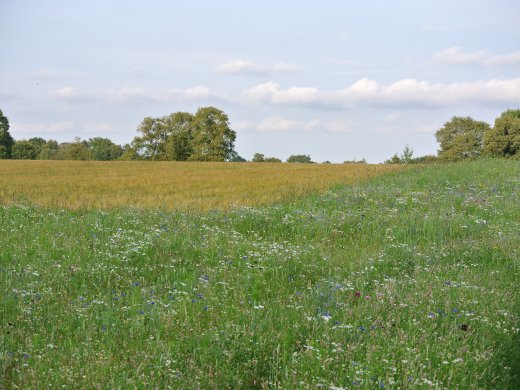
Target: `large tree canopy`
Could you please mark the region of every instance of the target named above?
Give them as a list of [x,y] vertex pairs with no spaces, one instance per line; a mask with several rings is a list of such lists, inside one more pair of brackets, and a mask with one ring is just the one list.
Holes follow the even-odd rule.
[[512,157],[520,159],[520,109],[516,110],[508,110],[502,113],[495,121],[494,127],[487,130],[484,134],[484,154],[495,157]]
[[11,157],[12,148],[14,144],[14,140],[9,132],[9,122],[7,117],[3,113],[0,109],[0,159],[5,159]]
[[198,109],[194,116],[193,125],[193,153],[188,160],[195,161],[226,161],[233,157],[234,153],[234,144],[236,137],[236,133],[230,128],[228,116],[222,111],[214,107],[203,107]]
[[489,130],[489,124],[480,121],[476,121],[470,117],[455,117],[445,123],[443,127],[436,132],[435,136],[440,145],[439,158],[446,161],[455,161],[465,159],[471,159],[481,157],[483,146],[483,136],[484,132]]
[[87,145],[89,147],[91,154],[91,158],[94,160],[109,161],[118,159],[122,155],[123,151],[122,147],[119,145],[117,145],[107,138],[96,137],[88,140]]
[[[146,117],[137,130],[142,134],[134,139],[132,146],[136,153],[141,158],[150,160],[205,161],[228,161],[235,157],[234,144],[236,133],[230,128],[228,116],[222,111],[214,107],[202,107],[193,115],[187,112],[178,112],[159,118]],[[125,153],[125,157],[130,155],[129,151]]]
[[169,135],[166,141],[165,150],[165,160],[186,161],[190,157],[193,152],[193,127],[194,117],[191,113],[185,112],[176,112],[164,118],[164,124],[169,131]]

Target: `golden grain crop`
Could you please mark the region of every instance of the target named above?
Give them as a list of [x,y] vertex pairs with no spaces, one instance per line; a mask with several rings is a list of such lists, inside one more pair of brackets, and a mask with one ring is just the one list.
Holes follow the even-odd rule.
[[213,209],[225,209],[235,206],[254,206],[282,201],[298,197],[310,192],[323,191],[337,183],[349,184],[395,169],[397,166],[357,164],[297,164],[263,163],[208,163],[120,161],[107,162],[81,161],[32,161],[2,160],[0,164],[0,204],[16,204],[35,205],[46,208],[71,209],[109,209],[128,206],[146,209],[155,208],[174,210],[194,209],[203,211]]

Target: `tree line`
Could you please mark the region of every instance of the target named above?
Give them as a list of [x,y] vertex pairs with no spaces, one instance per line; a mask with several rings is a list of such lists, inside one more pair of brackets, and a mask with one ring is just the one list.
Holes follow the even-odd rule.
[[495,119],[494,127],[483,121],[477,121],[470,117],[455,116],[444,124],[442,128],[436,131],[435,136],[440,148],[436,157],[432,155],[413,158],[413,150],[407,145],[401,155],[396,154],[384,163],[416,163],[449,162],[486,157],[495,158],[510,158],[520,160],[520,109],[508,109]]
[[159,161],[163,160],[188,161],[232,161],[241,159],[234,150],[236,134],[230,127],[227,115],[222,111],[214,107],[202,107],[194,114],[186,112],[177,112],[170,115],[157,118],[147,117],[142,121],[137,129],[140,135],[136,136],[131,143],[123,146],[116,144],[107,138],[97,137],[86,140],[76,139],[72,142],[59,143],[54,140],[48,140],[38,137],[15,141],[9,133],[9,122],[0,109],[0,159],[10,158],[15,159],[98,160],[104,161],[115,160],[146,160]]
[[[59,142],[36,137],[25,140],[14,140],[10,134],[8,119],[0,109],[0,159],[85,160],[98,160],[102,161],[121,160],[180,161],[223,161],[242,162],[247,161],[237,154],[234,148],[237,133],[230,128],[228,116],[222,111],[214,107],[201,107],[193,114],[186,112],[177,112],[158,118],[146,117],[137,128],[138,134],[129,145],[118,145],[107,138],[97,137],[84,140],[77,138],[72,142]],[[413,157],[413,150],[407,145],[401,154],[395,154],[384,163],[393,164],[425,163],[474,159],[487,156],[492,157],[520,159],[520,109],[508,109],[495,119],[494,126],[482,121],[477,121],[470,117],[455,116],[434,134],[440,148],[437,155]],[[290,155],[286,162],[291,163],[314,163],[309,155]],[[283,162],[278,157],[266,157],[263,153],[255,153],[251,162]],[[365,159],[358,161],[345,161],[345,163],[366,163]]]

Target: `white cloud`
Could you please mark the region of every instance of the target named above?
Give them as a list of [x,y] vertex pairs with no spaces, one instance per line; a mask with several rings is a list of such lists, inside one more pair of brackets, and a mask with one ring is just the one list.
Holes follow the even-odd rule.
[[339,119],[337,120],[327,121],[323,123],[322,127],[327,131],[329,132],[336,133],[350,133],[354,131],[351,124],[348,122],[344,120]]
[[182,89],[174,89],[174,88],[162,91],[158,93],[151,95],[151,99],[155,102],[164,103],[174,102],[193,101],[198,101],[202,102],[224,100],[226,99],[224,94],[220,94],[213,92],[210,88],[203,86],[198,85],[192,88]]
[[312,87],[294,87],[284,90],[281,89],[279,84],[270,81],[245,90],[244,95],[246,98],[254,102],[264,102],[276,104],[293,104],[298,105],[315,103],[318,99],[319,89]]
[[349,133],[353,131],[351,124],[344,120],[340,119],[324,121],[319,119],[302,120],[292,119],[276,115],[265,118],[257,124],[250,122],[244,122],[237,124],[240,129],[255,130],[261,132],[309,132],[319,130],[336,133]]
[[312,130],[316,128],[319,124],[318,120],[303,121],[290,119],[279,116],[271,116],[261,121],[256,127],[257,130],[263,132],[307,132]]
[[479,64],[483,62],[487,55],[486,51],[482,50],[475,52],[471,53],[467,53],[463,52],[461,48],[457,47],[452,47],[441,51],[435,54],[433,58],[434,62],[450,64],[466,65],[467,64]]
[[486,65],[509,66],[520,65],[520,51],[516,52],[504,55],[493,56],[486,59],[485,63]]
[[260,65],[248,60],[238,59],[234,59],[222,64],[218,65],[215,72],[222,74],[239,75],[263,75],[265,76],[274,73],[293,73],[298,69],[295,64],[278,63],[271,65]]
[[147,94],[143,88],[123,87],[118,89],[107,89],[100,92],[97,95],[99,99],[104,101],[107,103],[117,105],[130,105],[136,102],[142,102],[151,98]]
[[381,84],[373,80],[363,78],[341,90],[329,91],[322,91],[313,87],[291,87],[287,89],[282,89],[279,84],[272,82],[264,83],[245,90],[243,94],[244,98],[252,102],[279,105],[304,106],[314,106],[320,108],[351,108],[355,107],[416,108],[445,107],[460,104],[520,105],[520,78],[504,80],[496,79],[484,81],[453,83],[435,83],[413,79],[403,79],[387,85]]
[[210,98],[212,94],[209,88],[202,86],[196,86],[196,87],[184,90],[184,96],[189,99],[192,100],[202,100]]
[[274,73],[293,73],[297,71],[298,69],[297,65],[293,64],[280,63],[276,63],[268,68],[269,69]]
[[42,137],[46,139],[53,138],[62,138],[65,136],[69,136],[77,130],[75,122],[69,121],[57,121],[59,122],[43,123],[45,122],[33,123],[15,122],[11,124],[11,131],[15,139],[24,139],[34,137]]
[[79,92],[74,87],[66,86],[50,92],[51,96],[60,100],[71,103],[78,103],[90,101],[94,99],[94,97],[84,93]]
[[163,103],[188,101],[199,101],[220,100],[225,97],[214,93],[208,88],[203,86],[196,86],[192,88],[182,89],[168,89],[157,92],[151,92],[139,87],[131,87],[111,88],[100,90],[93,92],[80,92],[75,88],[68,86],[50,92],[50,96],[68,103],[90,103],[107,104],[119,106],[123,106],[140,105],[144,103]]
[[255,124],[253,122],[249,121],[240,121],[236,122],[232,122],[231,124],[231,126],[234,130],[241,131],[246,131],[251,130],[255,128]]
[[269,102],[272,96],[280,89],[280,85],[274,82],[270,81],[270,82],[260,84],[251,88],[245,90],[244,95],[247,99],[258,102]]
[[515,52],[503,55],[497,55],[493,56],[488,54],[487,50],[481,50],[474,52],[465,52],[459,47],[451,47],[436,53],[433,57],[433,62],[448,64],[463,65],[474,65],[497,66],[509,66],[520,65],[520,52]]

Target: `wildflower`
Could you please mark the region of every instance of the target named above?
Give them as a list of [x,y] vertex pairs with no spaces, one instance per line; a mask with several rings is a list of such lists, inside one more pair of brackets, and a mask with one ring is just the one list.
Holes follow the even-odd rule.
[[364,300],[369,300],[372,298],[368,295],[367,294],[364,298],[366,299]]
[[328,322],[332,317],[330,313],[328,312],[326,312],[322,314],[321,318],[326,322]]
[[133,285],[135,287],[140,286],[140,283],[138,282],[134,282]]
[[357,291],[356,293],[355,291],[355,297],[358,298],[361,296],[361,292]]

